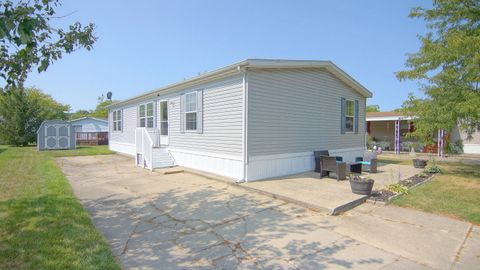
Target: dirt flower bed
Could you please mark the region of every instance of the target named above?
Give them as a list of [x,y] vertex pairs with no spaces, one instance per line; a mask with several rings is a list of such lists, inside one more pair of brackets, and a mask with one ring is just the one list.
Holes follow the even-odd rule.
[[388,203],[392,198],[397,196],[401,194],[408,193],[408,190],[417,186],[429,180],[433,177],[434,173],[426,173],[424,172],[400,181],[396,184],[391,185],[384,188],[385,189],[377,190],[373,191],[368,201],[374,203],[378,202],[383,203]]
[[424,182],[429,179],[435,174],[431,173],[424,173],[417,174],[404,180],[400,180],[399,184],[408,188],[410,188]]

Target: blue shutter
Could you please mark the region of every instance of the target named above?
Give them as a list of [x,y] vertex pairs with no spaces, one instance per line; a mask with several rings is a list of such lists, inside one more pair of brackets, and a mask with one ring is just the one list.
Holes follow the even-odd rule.
[[198,90],[197,93],[197,133],[203,133],[203,90]]
[[346,99],[342,97],[341,100],[341,122],[340,120],[341,128],[341,134],[345,134],[345,115],[346,103]]
[[182,94],[180,97],[180,133],[184,133],[185,131],[185,94]]
[[359,118],[358,111],[359,113],[359,104],[358,100],[355,100],[355,109],[354,126],[354,133],[357,134],[358,134]]

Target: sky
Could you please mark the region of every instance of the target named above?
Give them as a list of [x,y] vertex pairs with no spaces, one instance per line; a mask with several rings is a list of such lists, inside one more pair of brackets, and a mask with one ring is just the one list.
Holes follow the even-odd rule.
[[431,6],[431,1],[399,0],[361,0],[312,1],[300,0],[231,0],[189,0],[164,1],[144,0],[133,1],[87,0],[63,0],[57,15],[72,14],[52,22],[56,27],[64,27],[76,21],[86,24],[92,22],[97,26],[95,32],[98,39],[92,51],[81,50],[65,56],[42,73],[32,72],[25,85],[38,87],[63,103],[71,104],[72,111],[83,109],[93,109],[97,102],[97,97],[111,90],[114,100],[122,100],[196,75],[200,72],[210,71],[249,58],[331,60],[372,92],[374,96],[366,103],[379,105],[382,111],[399,108],[410,92],[421,95],[416,82],[399,82],[393,73],[405,68],[406,53],[415,53],[421,45],[417,35],[427,33],[424,20],[408,18],[409,9],[418,6]]

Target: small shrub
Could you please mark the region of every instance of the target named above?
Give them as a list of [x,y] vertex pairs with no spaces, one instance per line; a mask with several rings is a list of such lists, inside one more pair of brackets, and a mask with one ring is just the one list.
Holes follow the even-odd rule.
[[418,177],[424,178],[427,177],[427,173],[425,172],[420,173],[416,174],[417,178]]
[[451,142],[447,142],[446,152],[449,154],[456,155],[462,154],[464,153],[463,148],[463,144],[462,140],[458,140],[458,141],[453,143]]
[[433,173],[431,174],[441,173],[441,169],[440,168],[437,164],[435,158],[432,157],[430,160],[429,165],[425,168],[424,173]]
[[396,184],[391,184],[387,186],[387,190],[398,194],[407,194],[409,193],[408,188],[398,183],[394,183]]
[[438,166],[434,165],[430,165],[432,166],[428,166],[424,171],[426,173],[433,173],[431,174],[441,173],[441,169]]

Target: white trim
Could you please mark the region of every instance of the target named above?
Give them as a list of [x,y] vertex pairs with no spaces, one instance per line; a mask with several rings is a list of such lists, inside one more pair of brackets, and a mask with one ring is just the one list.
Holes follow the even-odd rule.
[[366,121],[368,122],[381,121],[388,121],[405,120],[412,120],[416,118],[417,117],[403,116],[386,116],[384,117],[366,117]]
[[87,119],[91,119],[103,122],[108,123],[108,120],[107,120],[93,117],[85,116],[87,117],[83,117],[71,120],[68,122],[74,122],[83,120]]
[[[112,132],[117,133],[122,133],[123,131],[123,108],[119,108],[121,109],[116,109],[112,111]],[[118,115],[118,112],[120,112],[120,119],[117,119]],[[115,129],[115,122],[117,125],[117,129]],[[114,118],[114,114],[116,115]],[[121,125],[118,125],[119,124]]]
[[[155,100],[151,100],[143,103],[138,104],[137,107],[137,127],[150,129],[154,129],[156,126],[156,119],[157,121],[156,114],[156,105],[157,101]],[[152,104],[152,116],[148,116],[148,105],[151,104]],[[144,106],[145,116],[143,117],[140,116],[140,107],[143,106]],[[148,118],[153,118],[152,123],[153,126],[152,127],[148,127]],[[145,119],[145,126],[143,127],[141,126],[140,121],[141,119]]]
[[209,152],[201,152],[188,150],[180,148],[167,147],[167,150],[181,153],[194,154],[192,155],[206,156],[224,159],[239,161],[242,161],[242,157],[241,156],[237,156],[221,154]]
[[[169,107],[170,102],[169,99],[161,99],[157,101],[158,103],[158,107],[157,111],[158,115],[158,123],[160,124],[157,128],[160,134],[159,133],[160,139],[160,144],[163,145],[167,145],[169,144],[170,124],[170,116]],[[162,103],[166,103],[166,108],[167,120],[165,121],[162,120]],[[167,135],[162,135],[162,123],[167,123],[167,129],[166,131]]]
[[242,93],[243,92],[242,121],[243,125],[242,126],[242,146],[243,154],[242,152],[243,171],[243,175],[241,180],[247,181],[247,177],[248,171],[247,173],[248,155],[248,82],[247,71],[245,68],[242,81],[243,85]]
[[[186,93],[185,92],[185,96],[184,101],[185,101],[184,108],[184,112],[182,117],[184,117],[184,122],[183,120],[185,134],[186,133],[197,133],[198,129],[198,92],[196,91],[190,91]],[[195,119],[195,129],[187,129],[187,114],[193,114],[194,112],[196,116]],[[194,95],[195,97],[195,110],[188,111],[187,108],[187,99],[189,95]]]
[[[345,116],[344,122],[345,126],[343,127],[344,129],[344,134],[354,134],[355,132],[355,117],[356,119],[355,110],[355,100],[345,98],[345,107],[344,118]],[[349,102],[353,103],[353,115],[347,115],[348,108],[348,104]],[[347,130],[347,118],[353,118],[352,125],[352,130]]]

